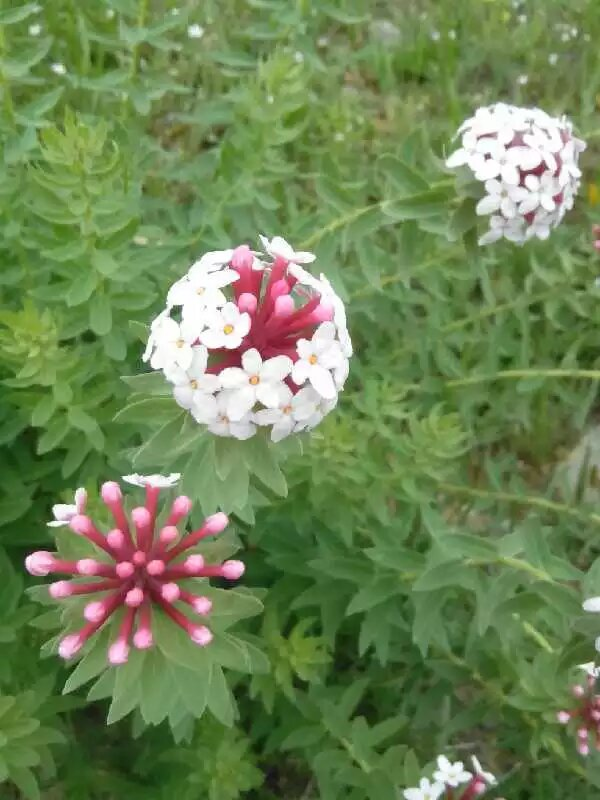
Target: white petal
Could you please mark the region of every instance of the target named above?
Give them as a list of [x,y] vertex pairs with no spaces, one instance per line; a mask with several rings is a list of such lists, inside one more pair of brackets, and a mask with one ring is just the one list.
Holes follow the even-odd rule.
[[250,439],[256,432],[256,426],[250,422],[244,421],[232,422],[230,425],[230,432],[233,437],[242,440]]
[[316,258],[315,254],[305,251],[297,251],[294,256],[293,260],[297,263],[304,264],[315,262]]
[[582,606],[584,611],[597,613],[600,612],[600,596],[596,596],[588,599],[584,601]]
[[500,165],[492,159],[488,159],[479,164],[475,172],[475,177],[479,180],[485,181],[486,180],[497,177],[501,172]]
[[246,371],[237,367],[223,369],[219,376],[221,384],[224,389],[239,389],[248,386],[248,375]]
[[313,336],[313,340],[317,339],[320,340],[329,340],[331,341],[335,339],[336,329],[334,323],[330,321],[321,323],[315,332]]
[[216,398],[212,395],[196,392],[191,410],[192,414],[197,421],[203,424],[208,424],[216,419],[218,412],[218,408]]
[[445,162],[447,167],[451,169],[457,168],[466,165],[468,162],[469,157],[469,153],[465,148],[460,148],[450,155]]
[[522,201],[519,206],[519,210],[521,214],[528,214],[538,209],[539,203],[539,199],[537,193],[531,193],[531,195]]
[[255,394],[257,399],[267,407],[277,407],[279,404],[279,400],[280,396],[278,391],[279,387],[277,383],[265,382],[261,381],[255,388]]
[[507,163],[502,166],[501,173],[503,179],[507,184],[515,186],[519,184],[520,180],[520,174],[518,169],[515,165],[510,163]]
[[245,387],[232,391],[227,406],[227,416],[233,421],[240,421],[252,408],[256,401],[256,391],[254,386],[246,385]]
[[278,422],[273,425],[271,432],[271,440],[276,443],[285,438],[292,433],[294,426],[294,422],[290,415],[284,415]]
[[236,333],[240,338],[240,343],[242,338],[246,336],[250,330],[251,326],[251,320],[250,316],[247,312],[243,312],[239,317],[236,327]]
[[487,215],[497,211],[500,207],[500,196],[495,194],[496,195],[488,195],[482,198],[477,204],[475,209],[477,215]]
[[308,359],[313,353],[313,345],[309,340],[305,339],[299,339],[296,345],[296,349],[301,359]]
[[330,371],[317,364],[310,367],[308,376],[311,384],[320,395],[326,399],[333,399],[337,394],[334,381]]
[[185,409],[190,409],[192,405],[194,394],[194,390],[189,383],[185,386],[176,386],[173,392],[175,399],[179,406]]
[[281,381],[290,374],[293,366],[292,359],[287,356],[281,355],[269,359],[264,362],[260,371],[261,380],[272,381]]
[[82,486],[76,490],[75,495],[75,506],[78,513],[81,514],[84,512],[87,501],[87,491]]
[[255,375],[262,374],[261,368],[263,365],[262,357],[257,349],[253,348],[246,351],[242,356],[242,365],[247,375]]
[[222,329],[211,329],[209,328],[202,332],[199,337],[201,342],[210,349],[216,349],[225,346],[225,341],[227,337],[222,331]]
[[256,423],[261,426],[268,425],[273,425],[279,422],[284,415],[279,408],[268,408],[266,409],[261,409],[253,414],[253,418]]
[[188,372],[192,378],[198,378],[203,375],[207,366],[208,352],[205,346],[197,346],[193,348],[192,362]]
[[299,386],[301,386],[307,380],[312,366],[306,360],[299,360],[294,365],[291,375],[293,382]]

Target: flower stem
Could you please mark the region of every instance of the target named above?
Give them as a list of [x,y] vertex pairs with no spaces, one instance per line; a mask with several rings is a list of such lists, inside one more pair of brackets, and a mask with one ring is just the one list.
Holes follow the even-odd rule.
[[455,388],[499,380],[529,378],[537,378],[541,377],[600,380],[600,370],[578,369],[546,368],[534,368],[530,369],[525,369],[505,370],[485,375],[474,375],[463,378],[447,380],[444,384],[449,388]]

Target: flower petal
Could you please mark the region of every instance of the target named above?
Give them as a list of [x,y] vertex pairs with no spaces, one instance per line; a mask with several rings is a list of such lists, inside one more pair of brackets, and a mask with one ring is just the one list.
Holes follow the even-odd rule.
[[281,355],[269,359],[263,363],[260,371],[261,381],[277,382],[281,381],[290,374],[293,366],[292,359],[287,356]]
[[262,357],[257,349],[253,348],[246,351],[242,356],[242,365],[247,375],[256,375],[261,374],[261,368],[263,365]]
[[227,416],[233,421],[239,421],[251,410],[256,401],[256,391],[254,386],[246,385],[245,387],[232,391],[227,406]]
[[230,368],[223,369],[219,376],[221,384],[224,389],[239,389],[248,386],[248,375],[246,371],[238,367],[230,367]]
[[311,384],[318,393],[325,399],[333,399],[337,394],[334,381],[330,371],[321,366],[317,364],[310,366],[308,377]]

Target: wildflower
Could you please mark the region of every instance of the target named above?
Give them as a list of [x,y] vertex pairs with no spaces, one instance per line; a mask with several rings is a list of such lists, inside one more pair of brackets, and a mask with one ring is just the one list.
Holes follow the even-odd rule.
[[54,62],[56,63],[51,64],[50,68],[53,73],[59,76],[64,76],[67,72],[65,65],[59,62]]
[[422,778],[418,787],[404,790],[404,800],[436,800],[440,798],[447,800],[471,800],[484,794],[487,788],[496,784],[496,779],[492,774],[483,770],[477,758],[472,755],[473,774],[465,769],[463,762],[452,763],[442,754],[437,759],[438,768],[433,775],[433,783],[427,778]]
[[557,53],[550,53],[548,57],[548,62],[551,66],[555,66],[558,62],[559,56]]
[[200,39],[204,36],[205,30],[203,27],[198,24],[192,24],[188,26],[187,31],[188,38],[193,39]]
[[305,59],[304,54],[300,51],[295,51],[294,56],[294,60],[297,64],[301,64],[303,63]]
[[529,80],[529,76],[525,74],[522,74],[517,77],[517,83],[522,86],[524,86],[528,84]]
[[215,435],[247,439],[255,434],[258,427],[270,426],[271,440],[277,442],[289,434],[312,429],[335,405],[347,378],[352,350],[344,304],[324,275],[317,278],[302,267],[316,259],[312,252],[296,251],[283,237],[260,237],[266,256],[252,252],[248,246],[206,253],[168,290],[166,307],[151,323],[149,340],[142,359],[163,372],[172,386],[176,402]]
[[437,759],[438,769],[434,772],[433,776],[436,781],[454,788],[470,780],[472,776],[471,773],[465,770],[463,762],[450,762],[446,756],[440,755]]
[[[585,756],[589,755],[590,749],[590,741],[592,741],[596,750],[600,750],[600,695],[595,693],[595,682],[600,673],[600,669],[592,662],[578,666],[587,676],[586,685],[576,684],[571,687],[571,693],[578,703],[571,708],[559,710],[556,715],[557,721],[564,726],[571,725],[575,728],[576,736],[576,748],[580,755]],[[584,605],[585,610],[600,611],[600,598],[592,598],[593,602],[587,601]]]
[[419,785],[419,787],[406,789],[403,793],[406,800],[437,800],[444,790],[444,784],[436,782],[432,783],[426,778],[421,778]]
[[57,504],[53,505],[52,510],[55,519],[47,523],[48,527],[55,527],[66,526],[74,516],[84,513],[87,500],[87,491],[83,488],[78,488],[75,493],[74,504]]
[[42,29],[41,24],[37,23],[34,23],[28,26],[28,34],[32,37],[38,37],[40,34]]
[[540,109],[519,108],[502,103],[481,108],[459,128],[461,146],[448,157],[446,164],[450,169],[466,167],[476,180],[482,183],[484,194],[477,206],[478,215],[490,215],[488,231],[481,236],[479,243],[483,245],[505,238],[516,243],[522,243],[533,237],[545,240],[572,206],[579,186],[581,174],[578,164],[579,155],[585,148],[585,143],[574,136],[571,123],[565,118],[553,118]]
[[195,548],[204,538],[221,533],[228,524],[227,516],[219,512],[207,518],[199,529],[181,535],[177,526],[190,512],[193,503],[184,495],[175,498],[161,528],[157,527],[157,506],[161,489],[171,487],[180,476],[173,474],[168,476],[153,475],[149,476],[131,475],[123,478],[126,482],[146,488],[146,505],[134,508],[128,518],[125,512],[121,490],[117,482],[105,482],[101,488],[101,497],[113,517],[115,527],[106,533],[101,532],[91,518],[82,512],[72,516],[68,523],[73,531],[92,546],[89,557],[72,561],[63,559],[59,554],[43,551],[31,553],[24,562],[31,575],[42,576],[56,573],[73,576],[68,580],[59,580],[49,585],[50,596],[57,600],[79,597],[89,598],[82,610],[85,623],[81,628],[64,636],[59,643],[58,652],[65,660],[74,657],[97,631],[119,618],[114,627],[116,634],[108,650],[108,662],[115,665],[127,662],[131,644],[139,650],[153,647],[153,617],[158,614],[169,618],[184,631],[195,644],[206,647],[214,637],[204,622],[212,607],[211,599],[202,594],[196,594],[189,588],[195,583],[201,591],[202,585],[196,580],[212,577],[236,580],[244,573],[244,563],[234,560],[208,565]]
[[430,39],[434,42],[436,42],[440,41],[441,37],[441,33],[437,30],[433,30],[430,34]]

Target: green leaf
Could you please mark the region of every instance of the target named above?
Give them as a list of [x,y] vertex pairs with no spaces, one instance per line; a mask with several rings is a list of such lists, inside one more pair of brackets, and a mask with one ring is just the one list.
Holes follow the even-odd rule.
[[95,271],[89,270],[79,274],[67,292],[65,297],[67,305],[72,307],[87,302],[97,287],[97,277]]
[[208,697],[208,708],[212,713],[220,722],[228,727],[232,727],[236,714],[235,703],[223,672],[220,666],[214,665],[211,676],[210,687]]
[[200,672],[189,669],[173,662],[169,662],[168,667],[171,672],[174,684],[186,708],[197,718],[201,717],[206,709],[211,682],[211,677],[213,668],[211,663],[207,661],[207,670]]
[[0,25],[9,25],[17,23],[40,11],[40,5],[36,2],[30,2],[13,8],[0,11]]
[[242,455],[250,474],[257,477],[265,486],[277,495],[283,497],[287,497],[287,484],[284,475],[279,466],[277,454],[277,446],[267,440],[267,436],[259,433],[243,444],[248,446],[243,448]]
[[111,254],[110,252],[94,250],[92,254],[92,265],[99,273],[105,277],[110,277],[116,274],[121,267]]
[[162,372],[157,371],[129,376],[122,376],[121,380],[125,382],[135,393],[157,395],[167,395],[172,396],[173,390],[172,386],[165,378]]
[[[125,423],[142,423],[155,425],[168,422],[175,418],[179,418],[181,414],[180,408],[172,397],[154,397],[133,402],[127,405],[118,412],[114,418],[114,422]],[[162,375],[158,376],[164,381]]]
[[89,322],[91,330],[95,333],[100,336],[106,335],[111,329],[112,325],[112,311],[109,297],[105,294],[97,293],[91,299],[89,310]]

